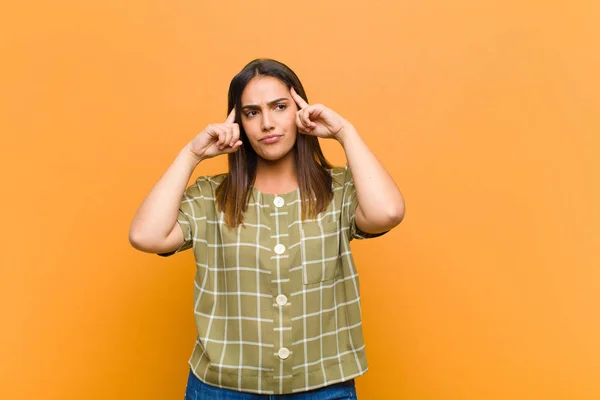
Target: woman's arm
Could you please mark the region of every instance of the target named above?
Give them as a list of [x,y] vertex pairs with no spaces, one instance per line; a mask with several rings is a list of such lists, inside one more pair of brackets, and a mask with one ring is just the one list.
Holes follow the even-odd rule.
[[187,146],[182,149],[173,163],[147,196],[138,210],[132,222],[129,233],[129,240],[133,247],[139,250],[152,253],[166,253],[178,249],[184,242],[183,232],[177,221],[180,205],[188,182],[194,170],[202,160],[237,151],[241,146],[239,126],[235,122],[235,107],[229,115],[224,123],[209,125],[192,140]]
[[172,251],[180,247],[184,241],[183,233],[177,222],[178,212],[182,197],[192,173],[200,161],[187,147],[182,149],[172,164],[146,197],[136,213],[130,227],[129,240],[133,247],[144,252],[157,253]]
[[365,144],[353,126],[338,114],[322,104],[310,105],[291,88],[290,92],[299,109],[296,115],[296,122],[300,133],[326,138],[335,138],[343,146],[353,178],[357,196],[358,204],[355,214],[355,221],[358,228],[367,233],[378,233],[387,231],[399,224],[403,220],[405,209],[404,200],[393,179]]
[[355,217],[356,224],[359,229],[367,233],[380,233],[391,229],[396,226],[402,221],[405,211],[405,205],[403,197],[393,179],[364,142],[354,127],[349,122],[344,121],[342,129],[337,133],[336,138],[344,149],[353,178],[358,201]]

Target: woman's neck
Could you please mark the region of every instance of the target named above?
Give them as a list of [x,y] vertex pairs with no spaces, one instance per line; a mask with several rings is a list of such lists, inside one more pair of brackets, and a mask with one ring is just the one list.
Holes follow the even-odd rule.
[[259,158],[257,164],[256,177],[254,185],[258,190],[264,193],[287,193],[294,190],[298,187],[298,183],[294,155],[292,151],[281,159],[274,161],[266,160]]

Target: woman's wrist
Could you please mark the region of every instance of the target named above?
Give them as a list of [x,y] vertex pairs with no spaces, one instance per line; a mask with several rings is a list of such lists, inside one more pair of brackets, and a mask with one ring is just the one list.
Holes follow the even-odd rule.
[[342,127],[338,133],[336,134],[336,138],[339,143],[344,147],[345,144],[350,140],[352,136],[356,136],[359,134],[358,133],[354,127],[350,122],[346,121],[344,121]]
[[203,162],[204,158],[200,156],[199,156],[191,151],[188,146],[185,146],[180,152],[178,156],[178,158],[182,158],[188,166],[189,165],[193,170],[202,160]]

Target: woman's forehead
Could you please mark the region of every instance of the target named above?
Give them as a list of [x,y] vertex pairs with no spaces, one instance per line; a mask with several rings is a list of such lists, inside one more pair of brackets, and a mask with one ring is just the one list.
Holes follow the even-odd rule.
[[290,97],[290,91],[286,84],[285,84],[280,80],[274,77],[268,76],[264,77],[256,77],[250,80],[244,90],[241,97],[242,105],[266,103],[275,99],[283,97]]

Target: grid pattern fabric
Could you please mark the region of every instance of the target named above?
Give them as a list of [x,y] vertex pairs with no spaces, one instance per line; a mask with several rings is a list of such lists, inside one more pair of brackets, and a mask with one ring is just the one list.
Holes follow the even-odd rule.
[[222,388],[258,394],[286,394],[312,390],[360,376],[368,370],[363,338],[359,280],[350,245],[351,239],[365,239],[384,235],[364,233],[357,228],[354,219],[357,202],[356,190],[348,165],[330,169],[334,197],[326,210],[313,219],[301,220],[302,210],[299,190],[280,194],[265,194],[254,188],[244,219],[244,225],[233,229],[225,225],[223,212],[219,212],[215,198],[216,188],[227,175],[203,176],[185,190],[180,206],[178,220],[184,235],[184,244],[178,249],[160,256],[167,256],[192,248],[197,268],[194,283],[194,312],[198,335],[189,363],[194,374],[205,383]]

